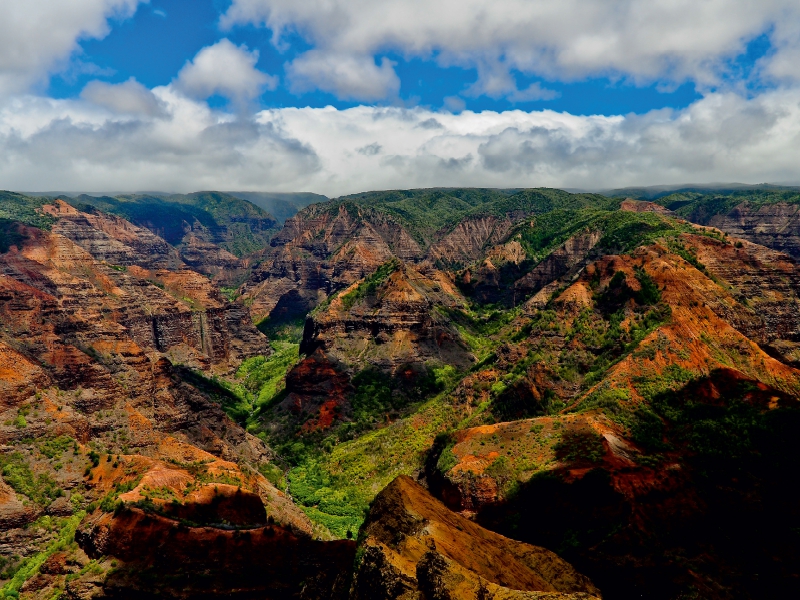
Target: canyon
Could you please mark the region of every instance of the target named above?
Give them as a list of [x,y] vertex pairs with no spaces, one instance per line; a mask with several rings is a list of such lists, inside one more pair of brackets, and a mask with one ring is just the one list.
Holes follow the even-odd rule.
[[365,193],[311,204],[283,222],[240,199],[214,192],[168,197],[33,198],[4,192],[0,202],[0,592],[2,598],[402,598],[750,598],[791,596],[798,592],[800,518],[788,474],[797,472],[800,383],[800,272],[796,225],[798,200],[787,191],[742,197],[741,193],[680,193],[642,200],[549,190],[433,189]]

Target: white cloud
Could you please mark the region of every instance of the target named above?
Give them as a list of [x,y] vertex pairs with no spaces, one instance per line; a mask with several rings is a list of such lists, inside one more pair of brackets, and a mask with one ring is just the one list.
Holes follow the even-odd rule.
[[395,64],[384,57],[378,67],[372,57],[340,55],[318,51],[309,51],[302,55],[287,66],[292,92],[302,92],[317,89],[333,93],[340,99],[371,101],[396,97],[400,88],[400,81],[393,68]]
[[291,186],[299,186],[319,169],[319,159],[311,149],[281,130],[275,124],[233,119],[230,115],[213,111],[204,103],[191,100],[167,86],[151,91],[165,108],[163,116],[115,116],[84,101],[56,100],[38,97],[19,97],[0,107],[0,187],[11,189],[110,190],[160,189],[164,190],[265,188],[280,180]]
[[[464,112],[457,114],[419,109],[361,106],[349,109],[282,108],[262,111],[253,119],[240,119],[210,109],[204,102],[193,101],[168,86],[151,90],[164,112],[116,114],[85,100],[55,100],[33,96],[19,97],[0,102],[0,187],[21,190],[65,189],[94,191],[155,189],[181,191],[204,189],[308,190],[332,195],[375,189],[441,186],[542,186],[600,188],[639,185],[736,181],[747,183],[800,181],[800,106],[796,90],[776,90],[748,100],[730,93],[711,94],[682,111],[660,110],[641,115],[615,116],[579,116],[551,111]],[[113,97],[118,89],[97,88]]]
[[[778,51],[766,66],[776,78],[800,80],[800,63],[794,57],[800,47],[800,3],[794,0],[558,0],[338,0],[235,0],[220,21],[223,27],[245,24],[270,27],[279,48],[287,34],[297,32],[313,45],[308,60],[318,55],[343,56],[365,65],[389,50],[407,57],[435,58],[439,64],[478,68],[479,79],[469,92],[496,96],[515,93],[512,70],[566,81],[589,76],[625,77],[637,82],[694,80],[702,86],[718,84],[729,60],[744,52],[748,41],[769,32]],[[346,89],[372,89],[374,73],[367,69],[348,69],[351,79]],[[307,70],[306,79],[327,90],[337,90],[325,69]],[[395,92],[393,87],[385,86],[386,97]],[[301,64],[307,57],[302,56],[295,62]]]
[[544,88],[543,88],[539,82],[535,82],[523,90],[516,90],[508,94],[508,99],[512,102],[516,103],[543,100],[548,101],[559,97],[560,93],[556,91]]
[[81,98],[108,109],[115,113],[122,114],[156,116],[163,114],[163,106],[151,91],[131,77],[128,81],[118,84],[110,84],[96,80],[88,83],[81,92]]
[[205,99],[217,93],[239,104],[252,100],[261,94],[264,89],[275,89],[279,79],[255,68],[259,55],[258,51],[249,52],[246,46],[236,46],[226,38],[199,51],[192,61],[188,61],[178,74],[175,85],[180,90],[195,98]]
[[129,17],[134,13],[139,3],[146,0],[44,0],[4,0],[2,4],[2,17],[0,21],[0,95],[7,95],[27,90],[30,86],[43,83],[51,72],[68,67],[68,60],[78,47],[76,42],[80,39],[105,37],[109,31],[108,19]]

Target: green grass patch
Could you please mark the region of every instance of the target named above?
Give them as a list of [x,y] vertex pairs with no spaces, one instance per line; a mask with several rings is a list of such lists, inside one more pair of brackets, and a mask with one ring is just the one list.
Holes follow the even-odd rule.
[[[52,202],[50,198],[28,196],[11,192],[0,191],[0,221],[5,221],[5,228],[9,227],[8,223],[15,221],[49,231],[56,219],[41,212],[41,207]],[[0,229],[0,237],[3,233]]]

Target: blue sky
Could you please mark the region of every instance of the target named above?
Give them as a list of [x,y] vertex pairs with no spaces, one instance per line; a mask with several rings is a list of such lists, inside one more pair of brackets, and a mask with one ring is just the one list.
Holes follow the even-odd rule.
[[[169,84],[181,67],[199,51],[223,38],[259,51],[258,70],[283,76],[283,66],[311,47],[297,33],[289,36],[285,47],[278,50],[271,42],[272,33],[269,29],[249,25],[239,26],[227,31],[220,31],[219,18],[230,6],[230,0],[155,0],[149,4],[141,5],[133,16],[119,21],[105,38],[80,41],[81,60],[97,66],[104,81],[121,82],[133,77],[150,88]],[[598,76],[564,82],[528,76],[518,72],[513,74],[521,89],[535,82],[559,94],[550,100],[512,102],[507,98],[462,94],[477,78],[477,68],[441,67],[432,59],[404,58],[398,52],[387,52],[379,57],[386,56],[397,63],[396,70],[401,82],[399,103],[408,106],[420,106],[438,109],[445,106],[444,98],[457,96],[462,99],[467,110],[480,111],[484,110],[501,111],[514,108],[526,110],[548,109],[582,115],[642,113],[659,108],[684,108],[701,97],[692,81],[679,83],[656,81],[638,85],[623,76],[609,77]],[[349,108],[361,104],[355,100],[344,100],[331,93],[315,90],[303,93],[292,93],[284,84],[275,90],[265,92],[258,100],[263,108],[297,106]],[[70,74],[52,76],[48,91],[54,98],[77,96],[88,81],[98,78],[96,73]],[[770,47],[754,43],[752,50],[735,58],[735,63],[747,71]],[[211,104],[223,105],[225,100],[216,96]]]
[[598,189],[636,185],[730,181],[800,183],[800,4],[795,0],[395,0],[75,0],[28,0],[0,6],[0,188],[81,190],[196,189],[310,190],[331,195],[379,188],[460,185],[512,187],[541,185]]

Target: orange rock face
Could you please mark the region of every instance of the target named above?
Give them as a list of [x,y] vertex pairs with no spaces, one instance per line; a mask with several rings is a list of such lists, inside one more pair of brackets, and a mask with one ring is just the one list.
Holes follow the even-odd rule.
[[362,531],[361,560],[355,576],[352,596],[354,600],[421,594],[425,597],[434,592],[445,597],[469,599],[480,597],[481,589],[491,597],[512,598],[527,598],[526,592],[547,592],[551,598],[599,598],[598,589],[586,578],[552,552],[503,537],[453,513],[408,477],[399,477],[383,490],[374,501]]

